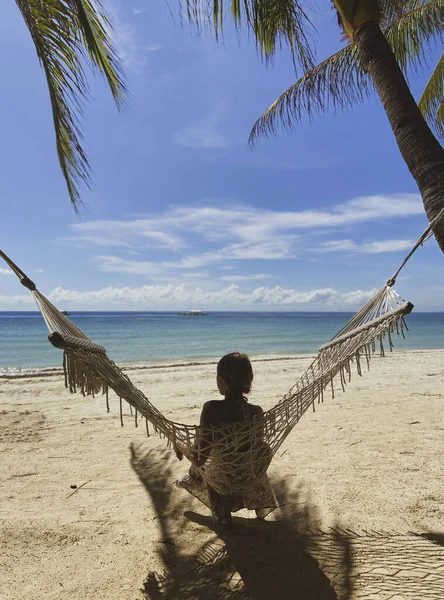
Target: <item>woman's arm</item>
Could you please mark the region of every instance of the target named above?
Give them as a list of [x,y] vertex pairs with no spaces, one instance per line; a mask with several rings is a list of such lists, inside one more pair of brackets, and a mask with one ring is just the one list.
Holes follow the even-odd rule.
[[176,455],[181,461],[184,455],[191,463],[197,467],[202,466],[208,459],[211,453],[212,432],[208,431],[208,427],[211,423],[212,412],[211,407],[207,402],[203,407],[201,414],[199,428],[197,429],[196,438],[192,449],[182,442],[178,442],[175,448]]
[[201,414],[199,428],[197,433],[192,456],[191,461],[196,467],[202,466],[208,459],[211,453],[212,433],[209,429],[209,427],[212,423],[213,410],[210,402],[204,404]]

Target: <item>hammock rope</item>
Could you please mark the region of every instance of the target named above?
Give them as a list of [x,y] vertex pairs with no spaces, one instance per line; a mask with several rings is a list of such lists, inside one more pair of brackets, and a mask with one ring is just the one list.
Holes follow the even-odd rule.
[[71,392],[79,391],[84,395],[106,394],[106,405],[109,411],[108,388],[112,389],[119,398],[121,422],[123,426],[122,399],[135,409],[135,421],[138,414],[146,419],[147,436],[149,422],[160,437],[166,438],[169,447],[185,446],[190,453],[200,453],[202,440],[211,440],[211,453],[204,467],[199,469],[206,481],[220,494],[242,494],[266,472],[271,460],[286,438],[308,409],[323,401],[325,392],[329,387],[334,398],[335,383],[339,380],[342,391],[351,379],[353,362],[358,374],[362,375],[362,364],[370,365],[370,357],[379,349],[381,356],[385,354],[384,341],[387,336],[389,351],[393,348],[393,336],[405,335],[407,328],[404,318],[411,312],[413,305],[403,300],[393,287],[399,273],[416,250],[430,236],[435,224],[444,214],[444,209],[431,223],[406,257],[400,267],[384,286],[328,343],[321,347],[317,356],[302,376],[280,401],[259,418],[210,428],[176,422],[166,418],[132,382],[126,374],[107,356],[105,348],[93,342],[36,289],[36,285],[0,249],[0,255],[19,278],[21,283],[30,290],[50,332],[48,339],[54,346],[63,350],[63,364],[65,375],[65,384]]

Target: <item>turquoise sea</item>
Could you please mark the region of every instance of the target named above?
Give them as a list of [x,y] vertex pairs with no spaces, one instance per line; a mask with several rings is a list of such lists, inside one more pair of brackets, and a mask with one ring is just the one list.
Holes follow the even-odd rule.
[[[94,341],[105,346],[110,357],[120,364],[161,364],[167,362],[188,362],[217,359],[225,353],[236,350],[243,351],[252,356],[313,354],[337,332],[352,315],[348,313],[278,313],[216,312],[198,316],[185,316],[169,312],[74,312],[68,317]],[[0,375],[30,373],[61,364],[61,352],[51,346],[47,339],[48,332],[42,318],[38,312],[0,312]],[[444,313],[414,313],[406,318],[410,330],[406,340],[395,340],[395,349],[435,349],[444,348]]]

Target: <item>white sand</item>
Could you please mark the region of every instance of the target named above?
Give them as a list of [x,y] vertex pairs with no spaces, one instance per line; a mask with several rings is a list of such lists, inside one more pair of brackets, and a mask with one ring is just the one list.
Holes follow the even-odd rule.
[[[0,485],[0,599],[41,599],[59,598],[135,600],[140,598],[205,599],[247,597],[244,585],[253,598],[399,598],[444,598],[443,521],[444,351],[409,351],[374,359],[371,372],[353,379],[345,394],[341,392],[306,414],[276,456],[269,471],[284,509],[262,525],[241,515],[230,530],[213,532],[207,509],[172,483],[187,470],[156,436],[146,438],[144,422],[135,430],[128,409],[124,427],[120,428],[117,398],[111,396],[111,414],[106,414],[104,398],[83,398],[66,392],[61,376],[0,380]],[[213,365],[130,371],[133,380],[170,419],[196,424],[203,401],[217,397]],[[277,401],[310,363],[310,356],[288,360],[254,361],[255,379],[251,401],[267,408]],[[306,531],[339,527],[363,534],[359,539],[348,533],[305,536]],[[408,532],[428,534],[435,542]],[[164,571],[164,586],[156,584]],[[380,532],[371,538],[369,530]]]

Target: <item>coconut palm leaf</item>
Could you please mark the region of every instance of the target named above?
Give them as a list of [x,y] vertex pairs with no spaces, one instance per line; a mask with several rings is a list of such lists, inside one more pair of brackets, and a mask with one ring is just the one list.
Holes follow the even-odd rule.
[[[326,113],[332,105],[336,109],[349,107],[362,100],[373,91],[370,78],[361,66],[357,48],[350,44],[308,72],[281,95],[261,116],[256,122],[250,134],[250,143],[255,143],[259,137],[275,134],[279,128],[286,130],[295,128],[305,114],[312,117],[319,113]],[[404,71],[410,68],[416,68],[425,62],[428,56],[427,52],[433,39],[443,36],[442,24],[444,20],[444,0],[412,0],[402,4],[403,10],[394,10],[395,5],[386,0],[384,7],[383,30],[391,45],[399,64]],[[431,89],[438,91],[438,82]],[[395,15],[397,20],[389,20]],[[432,109],[437,106],[430,104]]]
[[423,92],[418,104],[420,110],[440,137],[444,138],[444,54],[443,54],[433,72]]
[[59,162],[68,187],[70,198],[77,211],[81,205],[78,185],[82,182],[89,186],[90,170],[88,160],[82,146],[82,136],[79,125],[85,102],[88,98],[88,85],[84,68],[88,63],[99,70],[106,78],[116,103],[120,107],[125,99],[126,91],[121,71],[107,31],[108,21],[103,11],[99,0],[16,0],[35,45],[37,55],[45,73],[51,102]]
[[91,64],[99,70],[106,78],[114,99],[119,109],[122,107],[127,96],[127,91],[124,82],[124,76],[115,51],[111,43],[109,32],[111,29],[111,24],[106,14],[97,0],[95,0],[96,7],[91,0],[72,0],[77,7],[79,24],[78,32],[82,39],[83,46],[88,52]]
[[318,112],[327,112],[331,106],[336,109],[351,106],[355,103],[363,100],[371,91],[371,80],[365,71],[359,68],[359,58],[357,48],[350,44],[312,69],[290,87],[266,110],[255,124],[250,135],[250,142],[254,143],[259,137],[276,134],[278,129],[290,130],[294,128],[295,124],[300,122],[304,115],[311,117]]
[[310,42],[310,36],[314,30],[300,0],[184,0],[189,21],[200,29],[209,24],[213,26],[217,38],[223,29],[225,12],[229,11],[238,29],[244,21],[249,29],[253,32],[259,52],[266,62],[271,61],[277,49],[288,45],[292,53],[294,65],[300,64],[305,71],[311,69],[315,64]]
[[405,10],[403,14],[389,23],[385,29],[385,33],[392,47],[398,62],[405,72],[409,67],[417,70],[427,65],[428,53],[432,40],[437,39],[443,40],[444,34],[443,26],[444,18],[444,0],[409,0],[405,5]]

